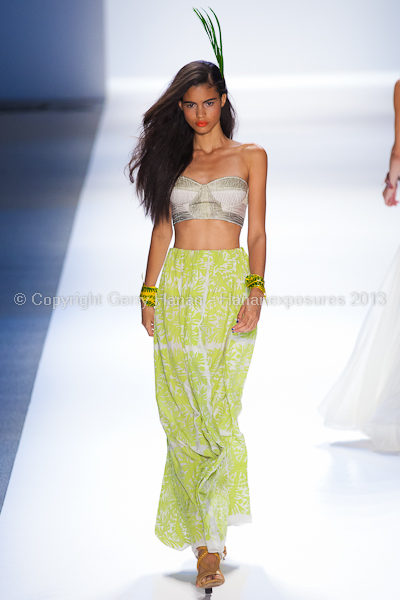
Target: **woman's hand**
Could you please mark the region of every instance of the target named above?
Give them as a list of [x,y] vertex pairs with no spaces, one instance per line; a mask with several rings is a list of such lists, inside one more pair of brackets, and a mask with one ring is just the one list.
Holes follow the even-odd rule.
[[153,337],[154,335],[154,320],[155,308],[150,306],[145,306],[142,310],[142,323],[148,333],[149,336]]
[[240,308],[238,315],[238,322],[232,329],[233,333],[242,333],[251,331],[256,327],[260,317],[261,308],[263,300],[263,292],[258,288],[252,288],[248,297]]
[[395,198],[396,194],[396,187],[389,188],[391,187],[387,186],[386,186],[383,192],[384,201],[387,206],[394,206],[398,204],[398,202]]

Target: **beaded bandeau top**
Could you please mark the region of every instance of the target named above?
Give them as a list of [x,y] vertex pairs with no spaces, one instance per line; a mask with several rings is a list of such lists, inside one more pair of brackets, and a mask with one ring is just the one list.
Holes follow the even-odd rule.
[[243,179],[236,176],[228,176],[213,180],[205,184],[201,184],[196,181],[185,176],[179,176],[171,194],[172,221],[174,225],[182,221],[194,219],[215,219],[227,221],[243,226],[248,200],[248,183]]

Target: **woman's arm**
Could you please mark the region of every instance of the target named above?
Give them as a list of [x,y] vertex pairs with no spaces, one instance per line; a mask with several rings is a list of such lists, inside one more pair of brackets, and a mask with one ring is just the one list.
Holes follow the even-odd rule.
[[395,205],[395,200],[397,184],[400,173],[400,80],[396,82],[394,93],[395,126],[395,140],[391,154],[389,172],[389,180],[392,187],[386,186],[383,194],[386,204],[390,206]]
[[[252,145],[250,156],[251,160],[249,168],[249,202],[248,225],[248,243],[250,272],[264,277],[266,258],[266,232],[265,228],[266,210],[266,198],[267,160],[267,155],[264,149],[259,146]],[[252,288],[256,290],[259,288]]]
[[[171,209],[170,212],[170,219],[162,221],[153,227],[149,252],[144,283],[145,286],[155,286],[165,259],[173,234],[173,229],[171,219]],[[141,300],[142,312],[142,323],[150,336],[154,336],[154,307],[146,306]]]
[[[248,156],[249,174],[249,202],[248,225],[248,244],[250,273],[264,277],[266,258],[266,233],[265,229],[266,207],[266,185],[268,161],[266,151],[258,145],[251,144],[246,150]],[[260,317],[263,294],[259,288],[252,288],[246,301],[242,306],[238,315],[239,323],[233,327],[233,332],[248,332],[255,328]]]

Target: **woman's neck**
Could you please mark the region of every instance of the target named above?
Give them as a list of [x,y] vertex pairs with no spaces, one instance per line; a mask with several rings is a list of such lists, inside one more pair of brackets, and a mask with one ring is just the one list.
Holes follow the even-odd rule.
[[214,150],[226,147],[229,142],[228,138],[224,134],[220,125],[219,121],[212,130],[206,134],[195,133],[194,137],[193,146],[194,150],[199,150],[207,154],[211,154]]

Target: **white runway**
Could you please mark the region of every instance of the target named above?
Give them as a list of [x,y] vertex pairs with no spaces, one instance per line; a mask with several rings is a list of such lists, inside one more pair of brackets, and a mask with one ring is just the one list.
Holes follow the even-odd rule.
[[[267,293],[271,296],[344,296],[345,306],[264,306],[253,359],[245,389],[240,424],[248,445],[253,524],[229,529],[225,567],[226,584],[212,593],[215,600],[399,600],[398,558],[400,554],[400,455],[374,452],[360,435],[324,429],[316,408],[346,364],[368,306],[351,306],[351,292],[379,292],[379,285],[400,243],[400,207],[387,208],[380,195],[393,141],[392,89],[397,75],[384,77],[316,82],[289,81],[233,82],[231,88],[241,120],[236,140],[259,142],[269,153]],[[140,117],[158,92],[119,82],[114,86],[98,136],[76,217],[57,295],[62,296],[102,295],[102,306],[57,308],[53,313],[18,453],[0,520],[0,599],[7,600],[187,600],[205,597],[194,586],[195,562],[189,549],[180,553],[163,546],[153,533],[166,449],[154,397],[153,343],[140,324],[140,306],[112,306],[107,295],[134,296],[140,292],[152,227],[142,214],[122,173]],[[246,248],[245,230],[240,243]]]

